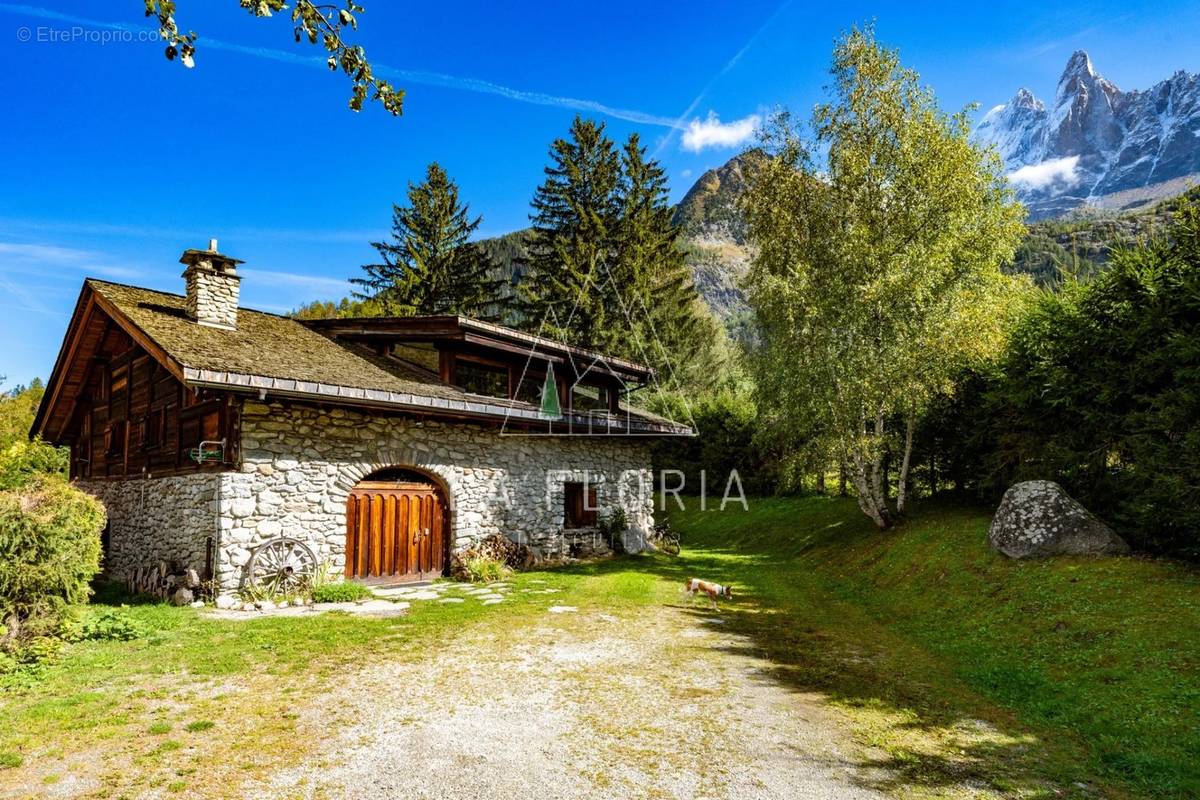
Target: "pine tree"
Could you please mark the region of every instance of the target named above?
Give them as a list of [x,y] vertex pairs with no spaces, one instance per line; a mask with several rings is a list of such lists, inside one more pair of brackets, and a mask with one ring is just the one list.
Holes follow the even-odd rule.
[[679,240],[682,231],[673,221],[665,172],[659,163],[648,159],[636,133],[620,150],[604,133],[604,125],[576,118],[567,139],[556,140],[550,149],[552,162],[534,199],[533,227],[524,263],[526,277],[519,288],[524,324],[530,330],[648,364],[657,369],[664,383],[705,354],[722,334],[696,292]]
[[647,160],[638,135],[633,133],[622,150],[619,192],[621,207],[618,228],[616,267],[614,273],[615,300],[621,307],[614,310],[629,326],[618,329],[619,341],[609,343],[614,351],[654,367],[664,383],[676,378],[710,346],[715,334],[695,287],[679,241],[682,231],[674,221],[669,199],[665,171],[657,161]]
[[532,231],[523,265],[527,273],[519,289],[523,325],[533,331],[571,343],[602,347],[607,336],[611,306],[603,297],[604,287],[614,268],[614,243],[620,212],[617,194],[621,163],[613,142],[604,134],[604,125],[577,117],[570,128],[570,139],[555,139],[550,150],[551,164],[545,168],[546,178],[533,197]]
[[407,206],[394,205],[391,242],[372,242],[384,263],[363,266],[366,276],[350,280],[361,289],[354,293],[357,299],[375,301],[384,315],[395,316],[454,314],[490,319],[498,318],[504,311],[499,280],[492,278],[497,268],[485,251],[469,239],[481,223],[482,217],[470,218],[468,206],[460,202],[458,187],[435,161],[430,164],[424,182],[409,186]]

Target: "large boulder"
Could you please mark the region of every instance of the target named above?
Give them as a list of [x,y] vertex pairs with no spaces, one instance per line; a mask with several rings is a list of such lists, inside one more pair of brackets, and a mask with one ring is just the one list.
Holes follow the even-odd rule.
[[1036,558],[1057,555],[1101,554],[1118,554],[1129,552],[1129,545],[1110,528],[1067,494],[1061,486],[1051,481],[1035,480],[1015,484],[1005,494],[989,528],[988,541],[992,549],[1012,558]]

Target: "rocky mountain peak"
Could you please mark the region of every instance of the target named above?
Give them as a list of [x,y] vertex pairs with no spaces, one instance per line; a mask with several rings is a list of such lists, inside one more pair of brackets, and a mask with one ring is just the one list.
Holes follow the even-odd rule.
[[725,239],[744,245],[746,238],[745,223],[736,201],[746,190],[749,177],[768,156],[760,149],[751,149],[731,159],[721,166],[707,171],[700,177],[680,202],[675,213],[676,222],[681,225],[688,236],[699,239]]
[[1021,88],[1010,102],[992,109],[983,117],[973,135],[976,141],[997,147],[1019,194],[1035,219],[1061,214],[1084,205],[1106,205],[1105,196],[1128,196],[1130,189],[1147,202],[1167,195],[1155,193],[1154,186],[1177,193],[1179,178],[1195,175],[1200,179],[1200,76],[1180,71],[1146,91],[1124,92],[1097,71],[1087,51],[1079,50],[1071,55],[1058,81],[1055,103],[1050,111],[1030,91]]
[[1045,110],[1045,105],[1027,88],[1021,87],[1008,105],[1008,106],[1014,109],[1024,109],[1041,112]]
[[1095,77],[1096,73],[1089,55],[1085,50],[1077,50],[1070,57],[1059,80],[1060,87],[1067,80],[1081,79]]

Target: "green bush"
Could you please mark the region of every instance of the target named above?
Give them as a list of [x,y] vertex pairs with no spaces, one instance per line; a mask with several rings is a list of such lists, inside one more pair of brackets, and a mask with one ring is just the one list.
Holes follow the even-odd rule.
[[475,583],[488,583],[500,580],[508,576],[511,572],[504,562],[497,558],[486,556],[470,556],[462,560],[462,579]]
[[66,448],[55,448],[39,440],[33,441],[18,441],[0,450],[0,490],[13,490],[25,485],[38,476],[50,474],[66,478],[69,452]]
[[70,641],[128,641],[144,637],[150,632],[147,626],[130,616],[125,609],[86,610],[79,619],[73,619],[64,624],[63,637]]
[[508,576],[517,569],[527,567],[532,561],[532,555],[527,545],[515,543],[502,534],[492,533],[470,547],[453,552],[451,560],[451,575],[455,580],[473,582],[488,582],[498,580]]
[[1183,203],[1168,239],[1114,253],[1109,270],[1085,283],[1068,281],[1056,292],[1046,292],[1034,302],[1014,329],[1006,351],[993,367],[962,382],[957,396],[928,416],[922,435],[923,452],[913,454],[917,464],[935,461],[948,468],[955,484],[993,500],[1016,480],[1054,479],[1140,549],[1200,559],[1200,249],[1200,205]]
[[326,603],[335,602],[351,602],[367,598],[372,595],[371,590],[362,584],[351,581],[341,581],[319,583],[312,588],[312,602]]
[[607,541],[615,552],[623,552],[623,545],[621,537],[628,529],[628,519],[624,508],[618,507],[598,517],[596,528],[598,534]]
[[7,630],[0,644],[11,649],[23,640],[59,633],[63,610],[69,605],[86,601],[90,592],[89,583],[98,571],[101,552],[99,535],[105,523],[105,511],[100,503],[55,475],[34,476],[18,490],[0,491],[0,620]]
[[[655,442],[652,451],[653,466],[656,474],[663,470],[678,470],[684,473],[683,495],[698,495],[701,488],[701,471],[705,472],[706,494],[719,496],[723,493],[732,470],[736,469],[745,491],[753,495],[770,495],[780,490],[779,455],[771,452],[770,437],[759,435],[759,418],[756,406],[748,391],[722,390],[698,398],[662,392],[649,400],[650,410],[672,419],[693,425],[699,435],[695,437],[665,437]],[[678,476],[667,476],[663,479],[669,489],[679,483]]]

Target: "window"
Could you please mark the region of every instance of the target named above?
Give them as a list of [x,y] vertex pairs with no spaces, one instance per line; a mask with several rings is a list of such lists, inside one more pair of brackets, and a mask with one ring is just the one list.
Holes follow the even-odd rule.
[[572,408],[581,411],[610,411],[610,399],[608,387],[591,386],[582,384],[576,384],[573,389],[572,400]]
[[597,495],[595,487],[581,482],[566,482],[564,486],[564,527],[569,528],[576,528],[595,527],[597,519]]
[[143,450],[154,450],[163,446],[165,439],[165,425],[166,415],[164,409],[159,409],[149,413],[143,420],[140,441]]
[[125,426],[126,424],[124,420],[117,420],[109,423],[105,431],[104,437],[105,453],[108,458],[113,459],[117,459],[123,457],[125,446]]
[[455,383],[465,391],[474,394],[499,398],[508,398],[508,371],[505,369],[463,360],[459,360],[456,364],[455,371]]
[[519,372],[520,379],[515,399],[536,405],[540,405],[546,377],[544,373],[538,373],[526,372],[522,377]]

